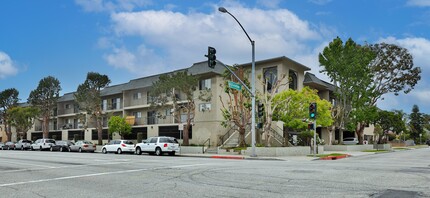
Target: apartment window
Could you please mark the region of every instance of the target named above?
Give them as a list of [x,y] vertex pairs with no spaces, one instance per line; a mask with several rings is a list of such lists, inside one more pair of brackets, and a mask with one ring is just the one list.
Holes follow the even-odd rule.
[[106,99],[102,101],[102,110],[105,111],[107,110],[107,100]]
[[70,104],[65,104],[65,109],[70,109],[70,107],[71,109]]
[[211,79],[203,79],[205,80],[200,80],[199,83],[199,90],[206,90],[211,89]]
[[140,112],[133,112],[133,116],[136,118],[141,118],[142,117],[142,113]]
[[264,74],[264,78],[266,83],[266,91],[271,92],[273,87],[275,84],[277,80],[277,67],[269,67],[271,68],[266,68],[263,70]]
[[156,112],[154,111],[148,111],[147,114],[147,124],[156,124]]
[[289,89],[296,90],[297,90],[297,72],[293,71],[294,70],[289,70]]
[[151,96],[153,95],[149,92],[147,92],[147,104],[149,104],[153,102],[154,102],[154,96]]
[[139,92],[137,92],[133,94],[133,99],[136,100],[137,100],[141,98],[141,93]]
[[111,99],[112,107],[112,109],[120,109],[120,107],[121,99],[119,98],[113,98],[115,99]]
[[199,111],[203,112],[206,111],[210,111],[211,109],[211,104],[209,103],[201,103],[203,104],[199,104]]

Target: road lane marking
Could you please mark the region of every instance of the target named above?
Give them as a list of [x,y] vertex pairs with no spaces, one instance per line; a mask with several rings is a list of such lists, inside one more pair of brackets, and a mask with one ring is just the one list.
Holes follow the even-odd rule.
[[204,166],[209,164],[194,164],[192,165],[182,165],[167,167],[148,168],[138,169],[128,170],[109,172],[97,173],[81,175],[70,176],[54,178],[46,179],[35,180],[20,182],[8,183],[4,184],[0,184],[0,187],[6,187],[20,185],[37,183],[53,181],[65,180],[82,178],[89,177],[102,176],[106,175],[119,174],[129,173],[145,171],[152,170],[168,169],[177,168],[191,167],[198,166]]

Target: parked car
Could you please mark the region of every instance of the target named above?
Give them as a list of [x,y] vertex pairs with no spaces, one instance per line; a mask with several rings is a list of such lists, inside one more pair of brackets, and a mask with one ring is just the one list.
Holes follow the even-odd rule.
[[55,140],[53,139],[38,139],[30,146],[31,150],[38,150],[42,151],[43,150],[48,150],[52,147],[51,146],[55,145]]
[[30,149],[32,142],[32,141],[24,139],[21,140],[20,140],[15,144],[15,148],[21,150],[25,150]]
[[55,141],[55,145],[53,145],[50,147],[50,151],[55,151],[66,152],[66,151],[70,152],[70,147],[74,144],[70,141]]
[[70,146],[70,151],[81,152],[85,151],[86,152],[94,152],[96,149],[96,145],[89,141],[83,140],[79,140],[78,142],[77,140],[75,144]]
[[5,150],[5,144],[2,142],[0,142],[0,150]]
[[135,151],[134,143],[132,141],[128,140],[111,140],[110,142],[102,147],[102,153],[106,154],[106,153],[111,152],[118,153],[116,154],[129,153],[134,153]]
[[348,145],[355,145],[359,143],[358,139],[353,137],[348,137],[350,138],[344,138],[343,140],[343,144]]
[[174,154],[180,151],[180,146],[178,142],[175,138],[171,137],[161,136],[159,137],[151,137],[141,143],[136,144],[135,152],[139,155],[143,152],[151,154],[154,154],[158,156],[163,154],[164,153],[169,153],[169,155],[176,155]]
[[15,150],[15,143],[10,141],[9,141],[5,143],[6,149],[4,150]]
[[426,141],[426,143],[429,147],[430,146],[430,139]]

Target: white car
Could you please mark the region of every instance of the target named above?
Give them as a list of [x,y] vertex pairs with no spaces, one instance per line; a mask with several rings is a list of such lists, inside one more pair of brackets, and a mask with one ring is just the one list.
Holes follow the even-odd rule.
[[158,156],[162,155],[164,153],[169,153],[169,155],[175,155],[175,153],[180,152],[180,146],[178,142],[175,138],[171,137],[162,136],[160,137],[151,137],[146,140],[142,141],[142,143],[140,143],[136,144],[136,154],[141,155],[143,151],[144,153],[154,154]]
[[105,153],[111,152],[119,154],[126,153],[134,153],[135,151],[134,144],[132,141],[128,140],[111,140],[110,142],[102,147],[102,153],[107,154]]
[[350,138],[344,138],[343,140],[343,144],[346,145],[355,145],[359,143],[358,139],[353,137],[348,137]]
[[38,139],[30,146],[31,150],[38,150],[42,151],[43,150],[48,150],[52,147],[51,146],[55,145],[55,140],[53,139]]
[[15,150],[25,150],[30,149],[32,142],[29,140],[22,139],[24,140],[19,140],[15,145]]

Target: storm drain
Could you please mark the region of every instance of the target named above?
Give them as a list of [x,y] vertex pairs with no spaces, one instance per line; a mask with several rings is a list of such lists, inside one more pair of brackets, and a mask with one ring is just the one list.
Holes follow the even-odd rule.
[[381,193],[376,194],[369,197],[376,198],[418,198],[423,197],[421,193],[413,191],[409,191],[399,190],[387,189],[389,190],[386,190]]

